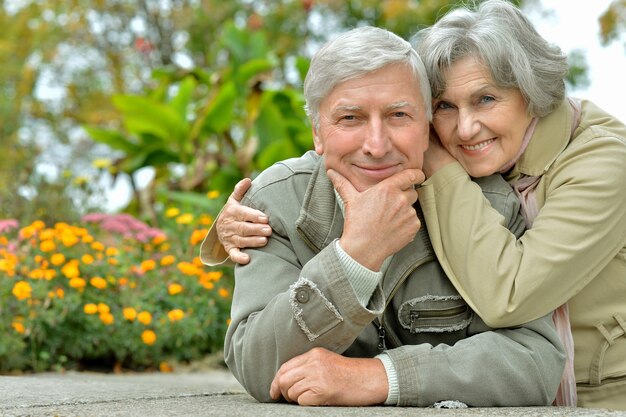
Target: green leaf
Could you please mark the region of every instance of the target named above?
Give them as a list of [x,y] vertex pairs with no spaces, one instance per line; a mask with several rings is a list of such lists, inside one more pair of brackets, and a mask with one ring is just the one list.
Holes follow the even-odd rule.
[[112,98],[114,106],[123,113],[125,125],[129,131],[138,135],[145,133],[149,133],[154,135],[165,141],[171,141],[172,139],[179,141],[184,137],[188,127],[186,120],[179,115],[174,109],[162,103],[151,100],[149,98],[137,96],[116,96]]
[[223,84],[216,96],[210,104],[207,113],[204,124],[205,128],[214,133],[220,133],[226,130],[231,125],[233,118],[234,110],[237,94],[235,85],[232,81]]
[[243,64],[238,70],[236,76],[237,81],[241,86],[254,76],[258,74],[272,70],[274,68],[274,64],[268,59],[262,58],[264,59],[254,59]]
[[288,139],[289,137],[284,119],[279,107],[272,100],[263,100],[260,112],[255,124],[259,141],[259,148],[261,151],[272,143],[278,141],[282,141]]
[[190,76],[186,76],[181,83],[180,81],[179,87],[178,94],[171,100],[170,105],[178,114],[182,118],[180,119],[186,120],[187,114],[187,109],[189,104],[191,100],[193,91],[197,84],[194,78]]
[[105,144],[114,149],[120,150],[126,153],[135,153],[139,151],[140,147],[128,139],[120,133],[116,131],[92,127],[85,126],[83,127],[93,140]]
[[302,153],[296,148],[291,140],[282,140],[278,141],[275,141],[270,144],[257,155],[257,169],[262,170],[267,168],[276,162],[282,160],[289,158],[300,156]]

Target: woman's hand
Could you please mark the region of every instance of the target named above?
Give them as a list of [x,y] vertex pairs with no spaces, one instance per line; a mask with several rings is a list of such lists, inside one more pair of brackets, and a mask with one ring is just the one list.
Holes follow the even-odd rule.
[[269,221],[268,217],[262,212],[240,204],[241,200],[251,185],[251,179],[245,178],[237,183],[225,206],[216,221],[216,226],[219,240],[233,262],[240,264],[247,264],[250,260],[249,256],[240,250],[244,248],[263,247],[267,242],[267,237],[271,235],[272,231],[268,223]]
[[424,154],[423,171],[427,178],[429,178],[440,169],[449,164],[456,161],[443,146],[435,131],[431,125],[430,134],[429,147]]

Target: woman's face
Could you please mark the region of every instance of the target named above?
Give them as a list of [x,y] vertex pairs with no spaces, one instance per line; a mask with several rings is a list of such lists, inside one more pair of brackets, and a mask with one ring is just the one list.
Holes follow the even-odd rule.
[[472,57],[465,57],[455,62],[445,71],[446,89],[440,97],[433,100],[433,126],[443,145],[454,158],[458,160],[467,172],[473,177],[482,177],[498,172],[501,168],[515,157],[521,147],[524,135],[532,119],[528,114],[526,103],[519,89],[503,89],[496,86],[487,69]]

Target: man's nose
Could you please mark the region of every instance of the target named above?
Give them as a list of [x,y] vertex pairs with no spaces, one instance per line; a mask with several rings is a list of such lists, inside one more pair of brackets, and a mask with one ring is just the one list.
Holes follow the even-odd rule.
[[383,157],[391,150],[391,141],[389,135],[388,129],[386,129],[384,123],[378,120],[374,120],[369,123],[365,139],[363,145],[363,152],[377,158]]
[[461,109],[458,113],[457,130],[458,135],[461,140],[468,141],[472,139],[475,135],[479,133],[480,129],[480,123],[478,119],[475,114],[471,111]]

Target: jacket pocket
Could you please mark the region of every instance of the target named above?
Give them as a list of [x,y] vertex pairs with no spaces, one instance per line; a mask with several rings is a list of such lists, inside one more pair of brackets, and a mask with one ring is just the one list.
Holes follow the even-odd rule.
[[433,333],[453,332],[465,329],[470,325],[473,317],[473,312],[465,302],[459,295],[445,296],[426,295],[406,301],[400,307],[398,314],[398,318],[402,327],[412,333]]

